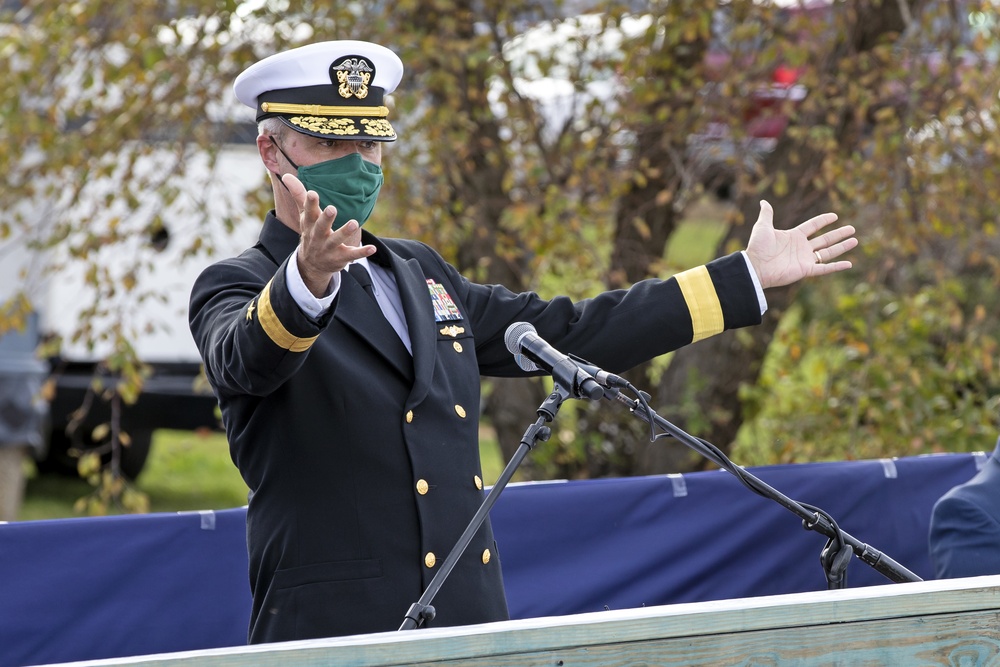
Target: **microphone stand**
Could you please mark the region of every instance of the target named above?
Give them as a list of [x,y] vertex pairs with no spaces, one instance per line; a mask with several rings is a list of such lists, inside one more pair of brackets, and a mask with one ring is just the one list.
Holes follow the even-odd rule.
[[482,504],[430,583],[417,602],[413,603],[406,613],[399,630],[416,629],[435,617],[436,612],[431,603],[478,530],[501,493],[529,451],[540,441],[548,441],[552,430],[544,424],[553,420],[561,405],[568,397],[581,398],[586,396],[580,392],[580,387],[574,387],[572,394],[564,389],[559,383],[555,383],[553,391],[537,409],[538,419],[525,431],[518,448],[500,475]]
[[798,502],[789,498],[731,461],[718,448],[704,440],[693,437],[655,413],[648,405],[648,394],[637,390],[629,384],[629,388],[637,393],[641,399],[630,399],[615,389],[606,390],[605,396],[626,405],[635,416],[650,424],[652,432],[654,425],[663,429],[664,433],[653,435],[652,440],[662,437],[671,436],[734,475],[752,491],[776,502],[800,517],[804,528],[815,531],[827,536],[828,540],[820,555],[820,561],[826,575],[829,589],[844,588],[846,581],[846,570],[852,555],[857,555],[859,559],[895,583],[923,581],[920,577],[891,558],[843,531],[828,513],[816,507]]
[[[627,384],[640,398],[633,400],[625,396],[616,388],[604,388],[603,397],[623,403],[638,418],[653,426],[658,426],[665,432],[651,438],[671,436],[731,473],[753,492],[773,500],[800,517],[804,528],[826,535],[828,539],[820,558],[830,589],[845,587],[846,571],[852,554],[895,583],[923,581],[920,577],[891,558],[843,531],[832,517],[822,509],[792,500],[730,460],[712,444],[688,434],[655,413],[647,403],[649,395]],[[501,493],[529,451],[540,441],[548,441],[552,431],[545,423],[552,421],[566,398],[595,398],[574,381],[572,391],[568,391],[558,382],[537,410],[538,418],[524,433],[518,448],[421,597],[407,610],[399,631],[418,628],[435,617],[436,611],[431,603],[489,513]]]

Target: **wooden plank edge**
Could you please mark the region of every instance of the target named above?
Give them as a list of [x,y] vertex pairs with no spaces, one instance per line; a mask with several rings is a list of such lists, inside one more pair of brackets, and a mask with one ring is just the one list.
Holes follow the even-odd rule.
[[185,665],[212,667],[252,664],[262,667],[293,664],[302,667],[333,664],[345,667],[392,667],[417,663],[511,655],[517,653],[562,650],[589,646],[808,626],[1000,609],[1000,575],[962,579],[930,581],[661,606],[519,620],[487,624],[366,635],[203,650],[106,660],[60,663],[64,667],[181,667]]

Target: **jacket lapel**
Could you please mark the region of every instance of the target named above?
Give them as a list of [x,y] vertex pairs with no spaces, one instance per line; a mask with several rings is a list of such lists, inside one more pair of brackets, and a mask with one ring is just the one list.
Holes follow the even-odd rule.
[[402,260],[395,256],[393,266],[408,327],[413,352],[414,384],[408,403],[411,407],[421,402],[428,392],[436,361],[437,352],[435,322],[433,307],[429,294],[425,275],[416,259]]
[[382,356],[408,381],[412,381],[414,370],[410,354],[389,322],[384,316],[378,304],[347,271],[342,273],[341,284],[334,313],[334,317],[346,327],[352,330]]

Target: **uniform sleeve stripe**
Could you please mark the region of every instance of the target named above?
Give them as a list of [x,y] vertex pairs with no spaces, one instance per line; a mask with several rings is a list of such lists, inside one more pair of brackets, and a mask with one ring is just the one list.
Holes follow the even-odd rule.
[[723,310],[717,293],[708,270],[704,265],[678,274],[675,277],[686,302],[691,317],[693,334],[692,343],[722,332],[725,327]]
[[281,323],[271,304],[270,293],[272,283],[270,280],[261,293],[258,300],[258,320],[263,330],[274,343],[284,349],[294,352],[302,352],[310,348],[318,336],[303,338],[292,335]]

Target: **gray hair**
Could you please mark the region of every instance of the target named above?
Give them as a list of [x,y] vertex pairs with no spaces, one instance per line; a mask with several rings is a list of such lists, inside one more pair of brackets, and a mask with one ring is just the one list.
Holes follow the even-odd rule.
[[270,117],[261,120],[258,124],[258,131],[259,135],[270,136],[274,136],[279,139],[283,139],[288,128],[278,117]]

